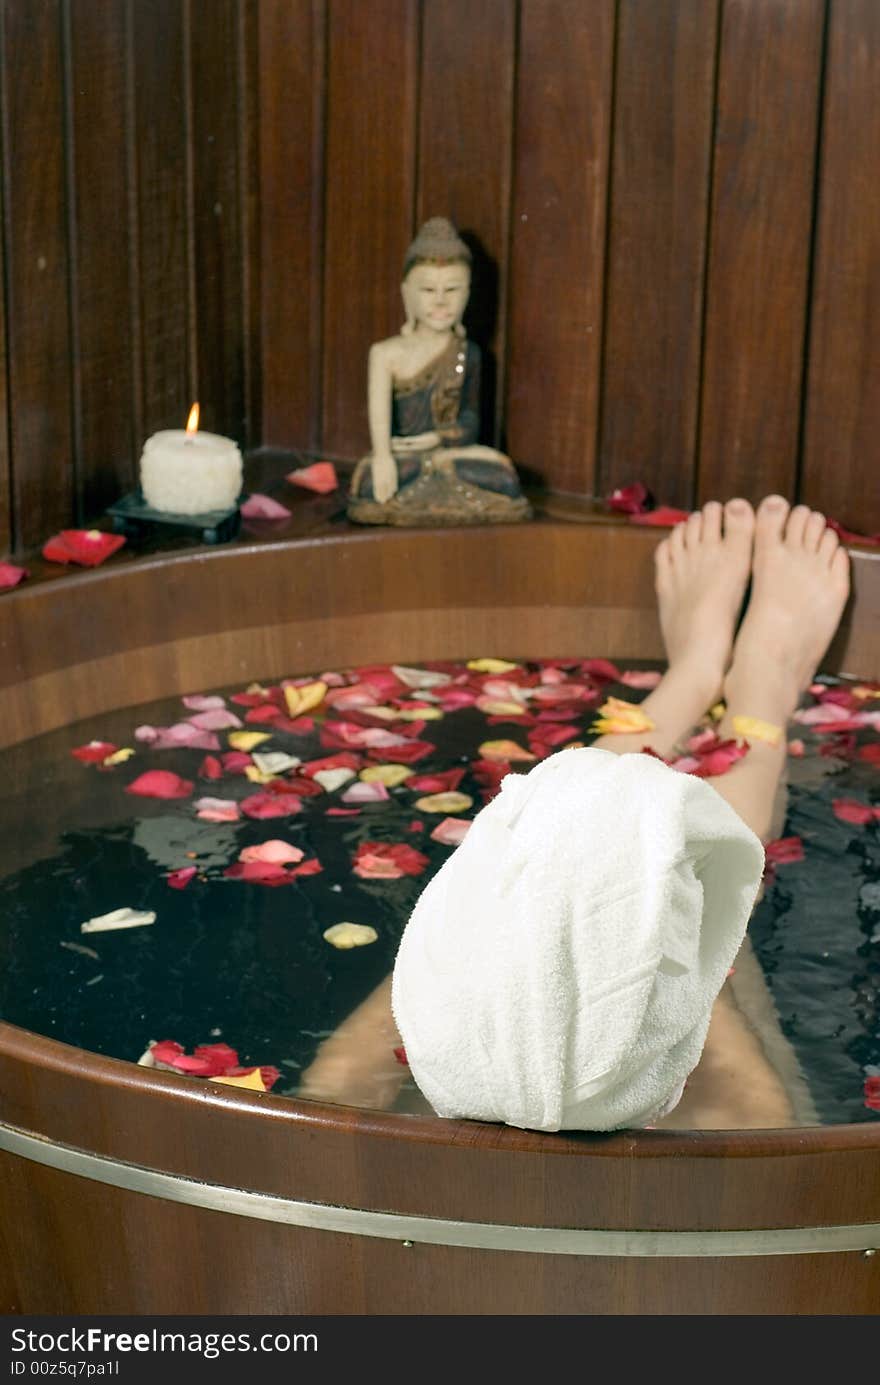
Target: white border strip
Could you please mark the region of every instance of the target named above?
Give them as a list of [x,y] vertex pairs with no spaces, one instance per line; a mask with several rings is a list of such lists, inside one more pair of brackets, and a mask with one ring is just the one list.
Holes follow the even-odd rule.
[[54,1169],[123,1189],[174,1202],[280,1224],[401,1241],[403,1245],[432,1244],[487,1250],[607,1257],[727,1257],[862,1251],[871,1253],[880,1248],[880,1223],[855,1225],[725,1231],[624,1231],[565,1229],[466,1222],[380,1212],[281,1198],[261,1193],[202,1182],[111,1159],[56,1143],[0,1122],[0,1149]]

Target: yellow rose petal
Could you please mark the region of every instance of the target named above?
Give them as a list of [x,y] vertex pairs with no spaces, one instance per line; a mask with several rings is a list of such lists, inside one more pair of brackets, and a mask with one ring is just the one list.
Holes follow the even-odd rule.
[[285,700],[291,717],[295,717],[315,708],[323,701],[328,689],[327,684],[321,681],[318,681],[298,686],[285,686],[284,690]]
[[374,718],[391,722],[397,720],[400,714],[397,709],[383,705],[373,705],[358,709],[368,715]]
[[429,813],[441,813],[446,814],[463,812],[473,805],[473,800],[469,795],[455,791],[446,791],[419,798],[413,805],[417,810]]
[[499,674],[513,670],[520,666],[516,663],[494,658],[479,658],[467,662],[467,668],[476,672],[492,674]]
[[267,1091],[259,1068],[255,1068],[252,1072],[245,1075],[235,1075],[213,1077],[209,1080],[219,1083],[236,1087],[260,1091]]
[[228,734],[228,744],[234,748],[241,751],[248,752],[261,743],[271,739],[271,733],[240,731],[233,731]]
[[442,709],[435,707],[423,707],[421,708],[406,709],[398,711],[397,715],[398,719],[406,721],[415,721],[419,720],[432,721],[442,719],[444,715]]
[[105,766],[111,766],[125,762],[136,753],[133,748],[121,748],[114,753],[106,757],[101,763]]
[[512,701],[494,700],[486,700],[480,699],[479,705],[481,710],[489,715],[500,716],[522,716],[527,710],[523,704]]
[[875,698],[880,698],[880,688],[874,688],[860,684],[852,689],[853,695],[861,700]]
[[359,777],[363,781],[369,783],[379,782],[389,788],[398,786],[413,774],[413,770],[406,766],[399,764],[390,763],[370,766],[361,771]]
[[773,745],[778,744],[783,734],[783,729],[778,725],[753,717],[737,715],[732,718],[732,725],[735,733],[747,739],[755,739]]
[[639,706],[610,696],[599,709],[599,716],[590,729],[603,734],[628,734],[641,733],[654,729],[654,724],[641,710]]
[[245,767],[245,775],[251,782],[259,784],[265,784],[276,780],[279,776],[267,771],[261,770],[255,765],[250,765]]
[[347,949],[367,945],[376,941],[378,937],[378,933],[373,927],[349,922],[342,922],[330,927],[323,932],[324,939],[333,946],[340,949]]
[[709,709],[709,716],[715,721],[720,721],[723,717],[727,708],[723,701],[719,701]]
[[511,740],[495,740],[483,742],[477,752],[481,758],[500,761],[535,761],[537,757]]

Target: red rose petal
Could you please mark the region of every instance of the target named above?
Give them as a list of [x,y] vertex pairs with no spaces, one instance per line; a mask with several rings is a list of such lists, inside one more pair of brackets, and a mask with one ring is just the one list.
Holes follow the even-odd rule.
[[589,659],[582,662],[581,671],[590,678],[605,681],[621,681],[621,672],[615,664],[605,659]]
[[209,780],[218,780],[222,777],[223,769],[220,760],[212,755],[206,755],[203,759],[197,772],[199,777]]
[[615,489],[606,500],[607,508],[613,512],[628,514],[637,514],[644,513],[647,509],[649,501],[649,492],[643,483],[637,482]]
[[178,799],[187,797],[192,794],[194,786],[193,782],[182,778],[173,772],[160,770],[152,770],[144,773],[126,786],[126,792],[131,794],[162,799]]
[[294,872],[287,870],[281,865],[273,862],[251,861],[239,861],[228,867],[223,872],[224,877],[269,886],[282,886],[291,884]]
[[405,1049],[402,1045],[393,1048],[393,1053],[397,1062],[404,1066],[408,1066],[408,1061]]
[[456,768],[446,771],[430,774],[411,776],[405,783],[405,788],[425,794],[430,794],[453,791],[457,790],[465,772],[463,768]]
[[875,810],[871,807],[853,799],[834,799],[832,805],[834,815],[841,821],[856,825],[865,825],[875,819]]
[[857,752],[857,758],[866,762],[880,767],[880,742],[873,742],[859,748]]
[[431,743],[414,740],[404,744],[394,746],[389,755],[388,748],[378,747],[369,747],[367,751],[369,759],[382,764],[391,760],[396,763],[412,764],[432,754],[437,748]]
[[47,541],[42,550],[43,555],[47,560],[66,564],[73,563],[83,566],[93,567],[98,565],[124,545],[126,541],[125,535],[110,534],[95,530],[64,530]]
[[116,753],[117,747],[111,743],[95,741],[71,750],[71,755],[84,763],[102,763],[109,755]]
[[880,1075],[870,1075],[866,1077],[864,1085],[864,1105],[868,1108],[872,1110],[880,1111]]
[[639,514],[630,514],[628,523],[652,526],[666,526],[670,527],[688,518],[689,512],[667,506],[661,506],[650,512]]
[[171,872],[166,878],[167,884],[172,888],[179,890],[184,889],[197,874],[197,867],[193,866],[188,866]]
[[802,840],[798,835],[774,840],[765,844],[765,856],[768,863],[775,865],[793,863],[803,861],[805,857]]
[[348,809],[334,806],[326,809],[325,816],[358,816],[362,815],[362,810],[358,808],[352,808]]
[[298,795],[287,793],[270,793],[264,792],[252,795],[242,800],[239,806],[246,816],[255,819],[262,819],[289,816],[299,812],[302,806],[302,800]]

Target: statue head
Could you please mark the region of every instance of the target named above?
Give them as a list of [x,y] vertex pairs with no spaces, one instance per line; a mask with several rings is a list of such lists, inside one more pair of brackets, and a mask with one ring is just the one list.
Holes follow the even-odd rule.
[[406,335],[419,326],[441,333],[453,330],[459,335],[465,335],[461,321],[468,299],[470,287],[471,253],[447,218],[435,217],[424,223],[405,255],[401,290],[407,319],[401,331]]

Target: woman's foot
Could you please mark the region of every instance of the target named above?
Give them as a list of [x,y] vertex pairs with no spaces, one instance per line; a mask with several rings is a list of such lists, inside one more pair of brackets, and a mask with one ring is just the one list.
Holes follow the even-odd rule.
[[755,527],[752,589],[748,607],[735,643],[732,666],[723,686],[728,707],[756,717],[774,711],[771,720],[779,721],[794,712],[801,694],[808,687],[837,628],[849,593],[849,557],[822,514],[800,504],[792,510],[781,496],[769,496],[759,505]]
[[755,515],[747,500],[733,499],[724,506],[711,501],[674,528],[669,537],[659,544],[655,554],[655,583],[659,605],[659,614],[670,671],[687,671],[704,694],[707,705],[720,695],[723,677],[729,661],[734,632],[750,572]]

